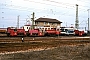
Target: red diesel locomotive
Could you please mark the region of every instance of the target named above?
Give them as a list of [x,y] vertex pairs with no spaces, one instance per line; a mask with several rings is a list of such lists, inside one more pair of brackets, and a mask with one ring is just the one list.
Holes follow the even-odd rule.
[[[19,28],[19,29],[15,27],[9,27],[6,29],[0,29],[0,34],[4,33],[5,34],[7,34],[7,36],[53,36],[62,35],[64,33],[66,35],[75,35],[82,36],[88,34],[86,32],[82,30],[78,30],[71,28],[61,28],[59,29],[51,27],[43,27],[32,29],[31,30],[31,26],[25,26],[25,28],[23,27],[24,28]],[[0,36],[1,36],[2,35],[0,35]]]

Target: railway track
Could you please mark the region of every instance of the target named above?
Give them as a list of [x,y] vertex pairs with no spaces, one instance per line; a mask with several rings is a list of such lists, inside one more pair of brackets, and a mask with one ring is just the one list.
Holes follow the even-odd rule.
[[59,36],[61,37],[24,37],[24,42],[22,42],[21,37],[0,37],[0,54],[2,52],[4,52],[2,53],[7,52],[17,51],[24,50],[22,51],[30,49],[43,48],[49,48],[47,47],[51,48],[54,47],[58,47],[62,45],[71,45],[84,44],[90,43],[90,37],[65,37],[61,36],[63,37]]
[[[90,41],[90,37],[73,37],[75,36],[70,37],[66,36],[68,37],[61,36],[59,37],[23,37],[24,41],[27,42],[43,42],[47,41],[45,42],[52,41]],[[0,43],[1,43],[4,42],[2,43],[7,42],[21,42],[22,41],[22,37],[0,37]]]

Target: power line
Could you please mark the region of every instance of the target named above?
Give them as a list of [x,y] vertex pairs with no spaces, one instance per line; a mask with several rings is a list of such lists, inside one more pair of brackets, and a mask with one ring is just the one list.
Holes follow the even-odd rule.
[[[65,13],[63,13],[59,15],[64,15],[68,12],[63,12]],[[15,9],[9,9],[10,10],[17,10]],[[8,9],[8,8],[2,8],[4,9]],[[26,11],[27,11],[27,10],[26,9]],[[59,13],[59,12],[58,11],[58,13]]]
[[77,0],[79,1],[90,4],[90,3],[87,2],[90,2],[90,1],[85,1],[87,0],[81,1],[83,0]]
[[[10,6],[21,8],[25,8],[30,9],[26,7],[17,6],[13,5],[3,4],[1,5]],[[42,4],[40,2],[36,2],[34,3],[39,3]],[[71,8],[64,7],[65,8],[69,9]],[[58,3],[60,2],[56,2],[54,3]],[[30,1],[33,2],[35,1]],[[84,10],[86,11],[85,8]],[[51,5],[50,3],[49,5]],[[34,7],[33,9],[35,9]],[[54,4],[54,6],[55,6],[55,5]],[[59,6],[58,5],[58,7],[59,7]],[[62,8],[63,8],[63,7],[62,7]]]
[[[59,2],[49,0],[48,1],[52,2],[60,4],[60,3],[67,6],[67,5],[73,7],[75,6],[71,6],[75,4],[72,4]],[[53,4],[49,4],[38,2],[27,0],[26,1],[37,3],[49,5],[51,5]],[[14,5],[8,5],[11,6],[22,8],[28,8],[26,7],[16,6]],[[65,7],[61,6],[64,8],[68,8],[69,7]],[[7,4],[3,4],[1,5],[6,5],[7,7]],[[86,10],[81,8],[81,9],[86,11]],[[56,6],[58,5],[54,5],[52,6]],[[58,7],[60,7],[59,5]],[[85,7],[85,6],[84,5],[84,7]],[[47,1],[47,0],[46,0],[46,1]]]
[[[14,10],[23,11],[34,12],[32,11],[36,9],[43,10],[48,10],[46,9],[34,8],[30,8],[18,6],[12,5],[4,4],[2,5],[6,6],[15,7],[13,8],[5,8],[7,7],[3,8],[0,8],[1,9],[7,9]],[[40,12],[42,11],[38,11],[38,13]],[[24,9],[21,9],[22,8]]]
[[[1,20],[8,21],[6,20],[11,21],[15,21],[16,20],[17,22],[17,19],[3,19]],[[20,21],[27,21],[24,19],[20,19]]]
[[[68,11],[66,12],[65,12],[59,15],[62,16],[62,15],[69,16],[74,16],[70,14],[69,15],[65,15],[68,14],[69,11]],[[9,9],[10,10],[18,10],[16,9]],[[8,8],[2,8],[4,9],[8,9]],[[81,17],[84,18],[86,17]],[[20,11],[22,11],[21,9]],[[26,9],[25,11],[27,11]],[[56,11],[56,13],[57,13],[57,12]],[[58,13],[59,13],[59,12],[58,11]],[[54,15],[55,15],[55,14],[54,13]],[[79,15],[79,17],[80,17],[80,16]]]
[[[30,8],[26,7],[19,6],[6,4],[2,4],[0,5],[8,6],[16,8],[22,8],[27,9],[25,8],[30,9],[40,9],[38,8],[34,8],[36,7],[32,8],[28,7]],[[49,4],[37,2],[32,1],[32,2],[37,3],[48,5],[55,6],[63,8],[71,9],[73,8],[63,7],[65,6],[60,6]]]
[[[69,11],[68,11],[61,14],[60,12],[61,17],[62,15],[69,16],[74,16],[70,14],[71,15],[65,15],[68,14]],[[14,9],[8,9],[11,10],[16,10]],[[7,9],[6,7],[5,9]],[[84,18],[83,16],[82,18]],[[21,9],[21,11],[22,11],[22,10]],[[59,13],[59,12],[58,11],[58,13]],[[39,14],[40,14],[40,13],[39,12]],[[55,14],[54,13],[54,15],[55,15]],[[79,17],[80,17],[80,16],[79,15]]]
[[[70,3],[63,3],[63,2],[52,1],[52,0],[44,0],[44,1],[54,2],[54,3],[62,4],[67,6],[74,7],[75,8],[75,4],[70,4]],[[87,7],[90,8],[87,6],[80,5],[80,6],[82,6],[82,7]],[[84,11],[87,11],[85,9],[83,9]],[[82,10],[82,8],[78,8]],[[79,4],[78,5],[79,5]]]
[[16,10],[22,12],[20,11],[25,11],[28,12],[26,11],[31,12],[33,11],[28,10],[21,9],[23,10],[20,9],[10,8],[0,8],[1,9],[5,9],[12,10]]
[[73,7],[68,7],[66,6],[68,5],[64,5],[67,7],[62,6],[61,6],[50,4],[39,2],[27,0],[23,0],[25,1],[37,3],[42,4],[54,6],[61,7],[69,9],[73,9]]
[[[22,10],[20,8],[26,9],[25,11],[28,9],[28,10],[33,8],[27,8],[27,7],[15,6],[16,5],[2,4],[3,6],[10,6],[10,7],[14,7],[13,11],[15,8],[19,8],[19,9],[16,9],[16,10]],[[6,8],[6,9],[11,9],[11,8]],[[2,8],[2,9],[5,9],[5,8]],[[26,8],[27,8],[27,9]]]
[[65,6],[75,7],[74,4],[66,3],[60,2],[49,0],[43,0],[46,1],[53,2],[58,4],[67,5]]
[[[11,6],[15,6],[13,5],[8,5]],[[65,15],[65,13],[62,14]],[[9,4],[4,4],[7,5]],[[19,5],[18,8],[20,7]],[[36,1],[35,3],[37,3]],[[26,8],[25,6],[24,8]],[[26,9],[25,11],[27,11]],[[60,15],[62,15],[61,13]],[[33,2],[34,2],[34,1],[33,0]],[[51,4],[50,3],[50,5],[51,5]],[[69,9],[69,8],[68,7],[68,9]],[[16,9],[15,8],[15,10],[16,10]],[[18,10],[18,9],[17,8],[17,10]]]

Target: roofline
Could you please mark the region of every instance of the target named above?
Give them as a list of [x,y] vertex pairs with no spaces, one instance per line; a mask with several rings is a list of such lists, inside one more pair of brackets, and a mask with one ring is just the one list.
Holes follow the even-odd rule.
[[[34,21],[37,22],[50,22],[48,21]],[[55,23],[63,23],[61,22],[52,22]]]
[[43,18],[41,17],[37,19],[36,18],[35,22],[51,22],[49,21],[38,21],[38,19],[48,19],[52,20],[56,20],[58,21],[53,23],[62,23],[62,22],[56,19],[50,18]]

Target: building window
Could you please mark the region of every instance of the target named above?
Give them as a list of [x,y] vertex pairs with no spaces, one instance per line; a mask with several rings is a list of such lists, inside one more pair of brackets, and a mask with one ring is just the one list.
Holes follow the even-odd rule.
[[49,26],[49,21],[48,24]]
[[51,24],[54,25],[54,23]]
[[46,23],[47,22],[44,22],[44,26]]

